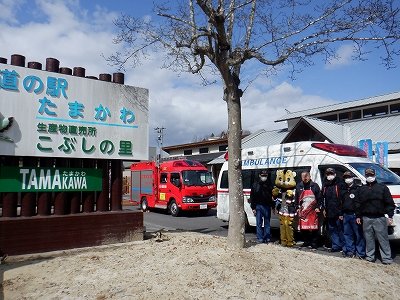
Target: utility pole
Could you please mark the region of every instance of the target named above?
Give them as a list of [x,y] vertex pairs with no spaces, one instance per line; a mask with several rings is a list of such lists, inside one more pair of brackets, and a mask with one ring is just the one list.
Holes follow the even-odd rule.
[[159,148],[159,154],[157,154],[157,158],[156,161],[158,166],[162,158],[162,153],[163,141],[164,131],[166,128],[162,126],[163,127],[157,127],[153,129],[157,132],[157,141]]

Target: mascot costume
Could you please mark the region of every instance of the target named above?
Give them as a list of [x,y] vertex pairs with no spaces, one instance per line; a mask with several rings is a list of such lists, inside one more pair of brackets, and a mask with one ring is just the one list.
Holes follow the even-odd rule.
[[294,199],[294,193],[296,185],[295,177],[297,173],[290,170],[277,170],[276,173],[275,186],[272,191],[273,197],[276,202],[276,210],[279,214],[280,224],[280,237],[281,245],[291,247],[295,244],[294,238],[293,221],[296,215],[297,209]]

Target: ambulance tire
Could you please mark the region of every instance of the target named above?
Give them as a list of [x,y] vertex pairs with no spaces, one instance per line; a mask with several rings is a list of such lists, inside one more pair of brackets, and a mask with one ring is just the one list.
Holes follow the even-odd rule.
[[141,201],[140,206],[141,210],[144,212],[148,210],[148,203],[146,198],[144,196]]
[[180,211],[180,210],[175,200],[172,200],[169,205],[169,211],[170,213],[173,217],[177,217],[179,215]]

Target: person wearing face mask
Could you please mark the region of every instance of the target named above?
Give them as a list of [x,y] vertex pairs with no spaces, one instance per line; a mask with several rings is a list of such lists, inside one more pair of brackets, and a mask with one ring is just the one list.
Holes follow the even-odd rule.
[[[375,239],[378,240],[381,257],[383,264],[391,264],[393,261],[391,255],[391,251],[388,236],[388,223],[392,225],[395,206],[393,199],[389,190],[385,184],[379,183],[376,180],[375,170],[369,168],[365,170],[365,175],[367,184],[359,188],[359,196],[356,202],[356,222],[363,225],[363,230],[366,243],[366,261],[375,262]],[[387,213],[388,218],[384,217]]]
[[269,243],[271,239],[270,228],[271,209],[274,205],[274,202],[272,198],[272,185],[268,178],[268,173],[266,170],[262,170],[259,175],[259,181],[254,183],[251,189],[250,198],[250,205],[256,218],[256,234],[258,243]]
[[356,257],[360,259],[365,259],[365,240],[363,234],[363,230],[361,225],[356,223],[355,204],[358,199],[358,192],[359,186],[355,185],[353,175],[351,172],[347,171],[343,174],[343,178],[347,186],[348,187],[340,192],[342,192],[343,206],[342,210],[343,214],[344,243],[344,251],[343,253],[345,257]]
[[343,181],[336,177],[336,171],[332,168],[327,168],[325,172],[326,177],[325,178],[323,185],[322,193],[324,210],[324,215],[326,219],[329,233],[330,237],[332,243],[330,251],[333,252],[339,252],[344,250],[343,222],[342,209],[342,202],[341,191],[347,188],[346,187]]
[[302,247],[310,247],[313,249],[317,249],[318,245],[318,214],[320,211],[321,206],[320,189],[319,185],[311,180],[310,173],[307,171],[303,171],[301,174],[301,180],[296,186],[295,198],[295,202],[298,208],[298,220],[300,232],[304,242],[303,243]]

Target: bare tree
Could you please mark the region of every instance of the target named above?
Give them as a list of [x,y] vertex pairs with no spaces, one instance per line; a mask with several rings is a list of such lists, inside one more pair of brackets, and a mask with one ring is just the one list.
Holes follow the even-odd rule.
[[228,127],[230,220],[228,236],[228,246],[232,248],[244,248],[245,240],[244,236],[245,220],[241,172],[241,99],[243,92],[240,86],[242,72],[247,61],[254,60],[265,66],[266,75],[280,65],[290,66],[293,73],[312,63],[315,55],[322,55],[326,61],[334,59],[337,48],[344,42],[349,42],[354,46],[353,59],[365,59],[368,51],[380,51],[383,63],[388,67],[393,67],[395,58],[399,53],[399,0],[207,0],[182,0],[163,5],[155,5],[155,12],[160,17],[159,21],[139,19],[123,15],[115,22],[120,31],[114,42],[125,44],[124,52],[116,53],[107,60],[123,68],[130,62],[137,65],[151,50],[165,50],[164,67],[179,71],[185,71],[200,75],[207,83],[209,70],[220,76],[223,87],[223,100],[227,103],[228,117]]

